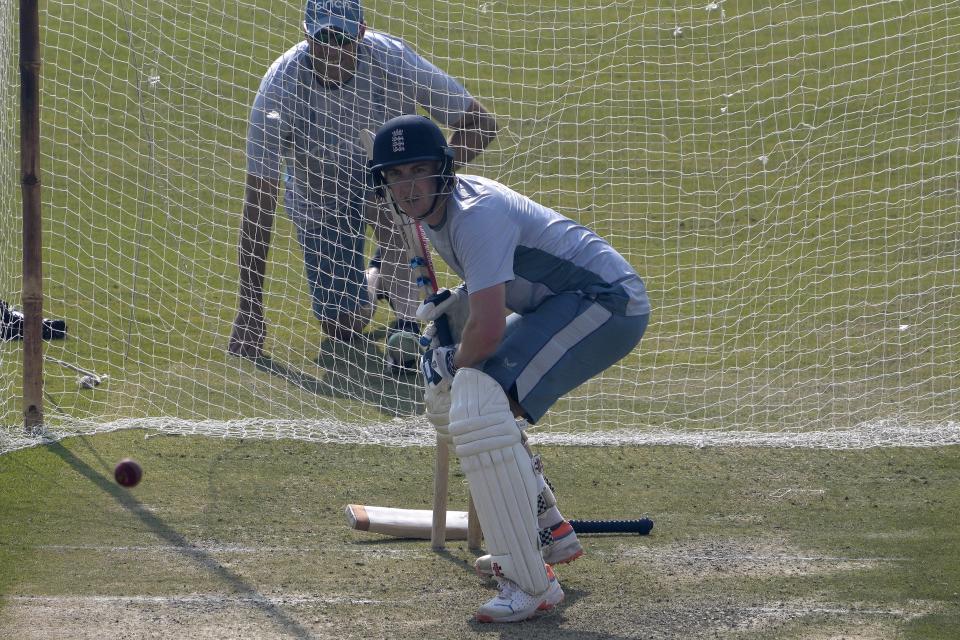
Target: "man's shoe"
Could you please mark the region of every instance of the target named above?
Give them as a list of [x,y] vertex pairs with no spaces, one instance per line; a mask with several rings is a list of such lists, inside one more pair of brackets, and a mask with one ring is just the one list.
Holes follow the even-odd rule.
[[566,519],[548,529],[541,530],[541,537],[542,553],[545,563],[553,565],[570,563],[583,555],[584,551],[571,524]]
[[[583,555],[584,551],[569,521],[565,520],[549,529],[540,530],[541,552],[545,563],[552,565],[570,563]],[[475,571],[479,576],[484,577],[493,575],[490,556],[485,555],[477,558],[474,564]]]
[[514,622],[526,620],[533,617],[540,611],[547,611],[564,600],[564,593],[550,565],[546,565],[549,586],[546,591],[538,595],[532,595],[525,592],[513,581],[503,578],[498,578],[498,594],[482,606],[476,615],[476,620],[483,623],[502,622]]

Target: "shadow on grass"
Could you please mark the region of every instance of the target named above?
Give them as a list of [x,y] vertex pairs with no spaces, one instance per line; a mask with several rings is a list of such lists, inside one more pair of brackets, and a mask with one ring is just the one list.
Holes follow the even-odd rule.
[[317,364],[328,371],[327,377],[338,395],[361,399],[376,406],[381,410],[396,416],[408,416],[416,413],[421,394],[419,379],[415,374],[407,372],[396,372],[387,364],[379,347],[385,340],[378,332],[350,342],[325,339],[321,344]]
[[[463,569],[471,574],[475,573],[472,559],[466,561],[461,555],[468,552],[472,558],[487,552],[483,550],[467,550],[465,541],[458,545],[459,541],[448,541],[447,546],[440,550],[429,549],[435,556],[453,565],[459,569]],[[375,547],[387,544],[394,546],[402,546],[406,545],[419,546],[428,541],[427,539],[411,538],[402,538],[390,536],[384,536],[379,538],[352,541],[356,545],[362,547]],[[450,547],[456,547],[458,551],[452,551]]]
[[[620,636],[604,631],[593,632],[579,628],[561,628],[566,621],[563,613],[565,608],[572,606],[584,597],[589,597],[591,593],[580,589],[564,588],[565,600],[551,612],[538,614],[531,620],[514,624],[493,624],[481,623],[471,619],[468,626],[479,635],[507,639],[528,640],[532,638],[549,638],[553,640],[627,640],[637,637],[633,629],[631,635]],[[465,560],[462,554],[466,552],[466,541],[461,544],[449,543],[447,548],[432,552],[439,558],[470,574],[475,574],[472,560]],[[385,537],[353,541],[357,545],[363,547],[374,547],[388,543],[392,546],[423,545],[424,539]],[[471,557],[487,552],[481,549],[469,551]],[[497,586],[491,577],[488,581],[491,588]],[[450,550],[451,545],[457,547],[456,551]]]
[[275,356],[268,354],[246,359],[253,363],[257,370],[273,375],[300,389],[318,396],[346,398],[374,406],[393,417],[403,417],[415,415],[419,410],[422,395],[418,378],[414,371],[393,371],[385,362],[382,354],[376,346],[376,341],[373,336],[348,342],[326,339],[322,342],[320,354],[315,362],[327,372],[322,378],[314,376]]
[[78,458],[59,443],[48,444],[49,451],[60,457],[64,462],[114,499],[121,506],[136,516],[154,533],[195,563],[239,594],[249,599],[248,601],[293,638],[313,638],[311,633],[241,578],[223,566],[206,552],[196,547],[183,535],[144,508],[141,502],[134,497],[131,493],[100,473]]
[[293,385],[316,395],[329,395],[329,385],[325,384],[319,379],[284,362],[267,355],[263,355],[252,360],[258,370],[280,377]]
[[626,640],[639,637],[635,634],[640,630],[634,629],[629,631],[630,635],[619,635],[604,631],[593,632],[582,628],[562,628],[565,622],[564,609],[573,605],[582,598],[591,594],[577,589],[564,589],[565,597],[562,603],[550,612],[538,613],[533,619],[519,623],[507,624],[488,624],[472,620],[467,624],[481,637],[495,637],[505,640],[539,638],[549,638],[553,640]]

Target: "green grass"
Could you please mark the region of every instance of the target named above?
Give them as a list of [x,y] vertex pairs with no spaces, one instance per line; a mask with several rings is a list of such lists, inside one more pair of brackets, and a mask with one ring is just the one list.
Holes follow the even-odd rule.
[[[558,490],[565,514],[582,518],[651,516],[656,524],[650,537],[596,536],[585,538],[587,556],[558,570],[569,599],[560,611],[516,628],[490,630],[467,623],[469,616],[491,591],[471,573],[472,554],[457,541],[443,554],[432,554],[427,541],[400,541],[347,529],[341,509],[348,503],[427,508],[431,475],[431,449],[313,445],[301,442],[171,437],[128,431],[73,439],[0,456],[0,627],[23,639],[49,637],[68,620],[75,638],[131,634],[141,620],[152,620],[149,632],[167,637],[199,637],[215,628],[220,637],[471,638],[493,631],[501,637],[620,638],[828,638],[858,629],[861,638],[944,638],[959,621],[960,541],[954,521],[960,502],[960,460],[956,449],[788,450],[742,448],[543,448],[547,471]],[[141,461],[146,471],[141,485],[128,491],[113,483],[110,470],[117,459],[131,455]],[[453,471],[451,505],[464,505],[463,477]]]

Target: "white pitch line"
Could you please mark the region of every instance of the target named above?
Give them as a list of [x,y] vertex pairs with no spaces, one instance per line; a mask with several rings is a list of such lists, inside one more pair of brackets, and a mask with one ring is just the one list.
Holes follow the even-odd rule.
[[190,546],[176,545],[154,545],[132,546],[126,545],[118,546],[87,544],[77,545],[39,545],[37,549],[51,551],[92,551],[110,553],[142,553],[146,552],[161,553],[172,552],[185,553],[314,553],[321,549],[313,548],[283,547],[257,547],[225,545],[219,546],[194,545]]
[[[165,553],[258,554],[285,553],[296,554],[317,553],[324,552],[327,548],[303,547],[256,547],[236,545],[200,545],[190,546],[162,545],[118,546],[87,544],[81,545],[39,545],[38,550],[59,552],[84,551],[107,553]],[[641,555],[653,558],[674,558],[678,559],[716,562],[721,561],[745,561],[760,562],[783,561],[808,562],[846,562],[850,563],[905,562],[911,559],[904,557],[867,557],[811,556],[780,554],[737,554],[713,555],[660,552],[645,548],[625,555]],[[421,558],[433,555],[419,550],[378,547],[376,550],[341,548],[337,553],[370,556],[405,558]],[[596,556],[619,556],[623,553],[595,550],[590,553]]]
[[778,561],[809,562],[877,563],[882,562],[906,562],[912,559],[904,557],[851,557],[811,556],[780,554],[726,554],[720,555],[698,554],[692,554],[680,552],[666,552],[650,549],[645,547],[631,549],[621,552],[612,552],[600,550],[591,550],[591,556],[617,556],[646,557],[652,559],[670,559],[708,561],[712,562],[735,561],[770,562]]
[[[375,606],[401,604],[428,597],[435,600],[439,594],[435,593],[396,600],[385,600],[339,596],[334,597],[308,594],[287,594],[271,596],[259,595],[232,595],[207,593],[158,596],[127,596],[93,595],[83,596],[13,595],[0,596],[0,602],[19,605],[39,605],[61,607],[68,605],[111,605],[115,604],[132,605],[191,605],[210,606],[264,604],[276,606],[329,605]],[[838,606],[797,606],[784,603],[784,606],[743,606],[742,610],[767,615],[787,616],[820,615],[843,616],[872,616],[911,617],[920,613],[897,609],[866,608],[862,609]]]
[[[77,545],[37,545],[37,549],[54,552],[62,552],[85,551],[103,553],[169,553],[192,554],[298,554],[318,553],[330,550],[326,548],[300,547],[255,547],[239,545],[112,545],[79,544]],[[424,558],[432,555],[420,550],[376,547],[376,549],[364,549],[338,548],[338,554],[343,555],[352,554],[367,557],[393,557],[407,559]]]
[[817,614],[836,615],[874,615],[900,617],[918,615],[918,612],[909,612],[898,609],[861,609],[841,607],[798,607],[794,606],[782,607],[744,607],[745,610],[768,614],[780,614],[803,615]]
[[[847,429],[773,432],[734,430],[678,430],[637,426],[633,428],[586,432],[565,432],[530,430],[531,440],[534,444],[564,446],[636,446],[747,447],[818,449],[862,449],[886,447],[940,447],[960,444],[960,421],[906,423],[896,419],[883,419],[863,423]],[[229,421],[205,420],[194,421],[158,417],[124,419],[106,423],[76,421],[52,428],[42,436],[15,436],[0,428],[0,454],[55,441],[71,436],[129,429],[144,429],[159,435],[196,435],[221,438],[286,439],[317,443],[366,445],[373,444],[394,447],[430,446],[435,443],[435,429],[420,418],[398,419],[384,423],[361,425],[331,421],[316,422],[275,419],[249,419]]]
[[0,596],[0,601],[21,604],[29,604],[34,603],[56,605],[82,603],[97,604],[138,604],[183,605],[187,604],[200,605],[245,605],[250,604],[293,605],[315,604],[334,605],[348,604],[353,605],[372,605],[395,604],[403,601],[378,600],[363,598],[321,596],[306,594],[288,594],[272,596],[258,595],[191,594],[162,596],[113,596],[107,595],[67,596],[13,595]]
[[698,560],[715,562],[734,561],[767,562],[785,561],[806,562],[834,562],[857,563],[896,562],[908,561],[908,558],[863,558],[802,556],[773,555],[767,556],[748,555],[718,556],[690,556],[682,554],[674,554],[673,557],[689,560]]

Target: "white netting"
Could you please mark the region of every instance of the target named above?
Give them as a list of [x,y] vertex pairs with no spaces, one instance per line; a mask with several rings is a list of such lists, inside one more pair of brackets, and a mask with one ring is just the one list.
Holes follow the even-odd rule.
[[[605,431],[564,432],[532,429],[529,434],[532,445],[617,447],[630,446],[742,447],[829,449],[862,449],[882,447],[935,447],[960,445],[960,422],[928,423],[901,423],[895,419],[858,424],[848,429],[768,432],[754,431],[650,429],[613,429]],[[261,419],[192,421],[173,418],[145,418],[89,423],[82,421],[64,423],[40,436],[13,432],[0,438],[0,451],[12,451],[80,434],[131,429],[146,430],[145,439],[161,434],[256,440],[271,439],[291,439],[321,444],[378,445],[393,447],[433,446],[436,442],[436,431],[427,421],[396,418],[388,422],[365,424],[361,430],[353,423],[326,420],[321,423],[311,423],[301,420]]]
[[[679,443],[715,431],[803,443],[807,434],[827,434],[822,442],[866,442],[856,434],[873,433],[881,443],[955,442],[960,361],[960,147],[960,40],[956,36],[960,15],[954,2],[796,2],[767,6],[729,1],[659,7],[636,2],[366,2],[368,24],[401,37],[465,84],[499,119],[500,139],[469,169],[501,181],[594,228],[626,254],[648,283],[655,315],[638,352],[559,403],[536,433],[602,444],[621,432],[627,442],[666,432]],[[337,345],[325,339],[313,317],[295,230],[279,209],[268,267],[266,304],[272,362],[258,366],[224,355],[237,300],[236,250],[245,170],[244,142],[250,102],[268,64],[300,38],[301,2],[112,1],[44,5],[43,140],[45,315],[67,319],[69,338],[46,343],[47,355],[109,379],[95,389],[80,389],[77,370],[47,362],[47,418],[56,434],[140,426],[176,431],[181,423],[204,432],[339,441],[344,428],[364,442],[392,442],[379,425],[418,424],[419,394],[414,377],[393,377],[382,362],[383,332],[391,317],[382,302],[366,344]],[[8,2],[1,31],[0,142],[5,187],[0,195],[0,298],[19,302],[19,193],[16,177],[16,24]],[[0,344],[0,451],[21,446],[19,343]]]

